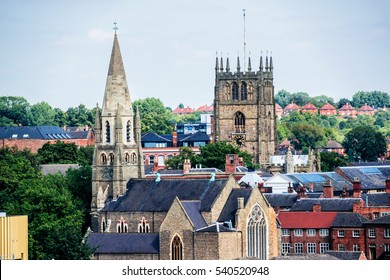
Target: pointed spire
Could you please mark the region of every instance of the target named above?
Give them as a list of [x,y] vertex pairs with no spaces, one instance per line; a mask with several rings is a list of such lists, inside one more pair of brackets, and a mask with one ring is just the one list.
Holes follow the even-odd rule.
[[226,72],[230,72],[230,66],[229,61],[229,57],[227,57],[226,64]]
[[101,141],[101,127],[100,114],[100,110],[98,104],[97,103],[96,107],[95,128],[95,141],[96,143],[100,143]]
[[259,71],[262,72],[263,72],[263,59],[261,54],[260,58],[260,62]]
[[250,55],[249,53],[248,64],[248,70],[250,73],[252,69],[251,64],[251,60]]
[[220,70],[222,73],[224,69],[223,64],[223,60],[222,55],[221,53],[220,66]]
[[238,55],[237,60],[237,72],[240,72],[240,60]]
[[268,53],[266,56],[265,69],[267,72],[269,68],[268,63]]
[[116,32],[115,33],[113,45],[110,62],[109,67],[108,75],[121,75],[125,76],[125,72],[123,63],[120,49],[118,39]]
[[141,141],[141,121],[139,112],[138,105],[136,106],[135,123],[135,141],[140,143]]
[[218,72],[219,68],[218,59],[217,52],[216,55],[216,60],[215,71]]
[[273,63],[272,58],[272,54],[271,52],[270,59],[270,70],[272,73],[273,69]]

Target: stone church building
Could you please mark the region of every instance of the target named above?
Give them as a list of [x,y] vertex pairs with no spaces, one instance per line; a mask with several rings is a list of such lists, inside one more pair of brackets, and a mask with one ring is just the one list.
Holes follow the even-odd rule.
[[[280,226],[274,211],[258,187],[239,186],[233,176],[220,178],[213,173],[207,175],[178,178],[161,177],[145,178],[141,140],[140,117],[138,111],[133,111],[117,36],[115,32],[101,114],[96,116],[96,139],[93,164],[91,213],[92,219],[92,229],[87,238],[87,243],[95,250],[94,259],[169,259],[173,260],[218,259],[238,259],[247,258],[270,259],[280,254]],[[232,112],[240,113],[245,112],[238,103],[251,103],[255,111],[254,100],[258,100],[259,90],[267,96],[273,93],[272,83],[262,87],[257,80],[247,80],[247,101],[234,101]],[[259,153],[259,161],[266,154],[273,154],[275,142],[265,143],[274,137],[266,133],[258,138],[249,133],[244,137],[249,148]],[[266,123],[256,115],[245,114],[244,118],[246,127],[259,122],[270,130],[274,129],[272,122]],[[259,112],[260,116],[274,115],[266,104]],[[220,122],[220,132],[225,122]],[[220,105],[227,110],[228,104]],[[237,126],[243,126],[241,121]],[[218,136],[225,137],[219,132]]]

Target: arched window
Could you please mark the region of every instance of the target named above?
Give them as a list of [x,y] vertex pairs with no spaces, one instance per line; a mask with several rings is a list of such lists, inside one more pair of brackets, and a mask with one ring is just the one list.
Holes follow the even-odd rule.
[[179,236],[177,235],[176,234],[172,241],[171,246],[171,259],[174,260],[182,260],[183,258],[183,247],[182,242]]
[[242,112],[237,112],[235,115],[234,121],[235,123],[235,133],[245,133],[245,117]]
[[110,141],[110,125],[108,121],[106,121],[106,142],[109,143]]
[[252,206],[252,208],[248,217],[247,226],[247,253],[248,257],[255,257],[261,259],[267,259],[267,229],[266,222],[263,211],[259,205]]
[[117,232],[120,233],[127,233],[128,231],[128,225],[126,220],[122,217],[121,217],[119,221],[118,219],[117,228]]
[[131,163],[134,164],[137,162],[137,157],[135,153],[132,153],[131,156]]
[[103,216],[101,223],[101,232],[105,232],[106,230],[106,222],[104,217]]
[[101,156],[101,164],[107,164],[107,157],[105,153],[102,153]]
[[126,134],[127,142],[130,142],[131,140],[131,125],[130,121],[128,121],[126,127]]
[[232,85],[232,100],[239,100],[239,95],[238,86],[237,82],[233,82]]
[[246,82],[242,82],[241,85],[241,100],[247,100],[247,86]]
[[145,217],[141,217],[143,218],[139,220],[138,228],[138,232],[141,233],[148,233],[150,232],[150,228],[148,220],[145,219]]
[[125,153],[125,162],[128,163],[130,162],[130,157],[128,153]]
[[114,155],[115,154],[111,153],[109,155],[109,163],[112,164],[114,163]]

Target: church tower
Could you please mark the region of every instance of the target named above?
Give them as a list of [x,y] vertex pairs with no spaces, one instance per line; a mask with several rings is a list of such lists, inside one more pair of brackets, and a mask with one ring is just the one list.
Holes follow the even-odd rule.
[[253,70],[251,64],[251,57],[248,58],[248,68],[242,70],[240,66],[240,57],[237,58],[237,67],[235,72],[230,70],[230,62],[228,57],[226,60],[226,68],[223,67],[223,59],[216,58],[215,75],[214,112],[215,116],[214,129],[214,136],[215,141],[226,141],[241,148],[254,156],[255,163],[268,163],[270,156],[277,154],[277,139],[275,109],[273,78],[273,67],[272,56],[265,56],[265,67],[263,67],[263,56],[260,57],[259,68],[257,72]]
[[97,225],[93,223],[96,219],[98,211],[103,208],[107,200],[116,199],[125,193],[128,180],[131,178],[140,178],[144,177],[144,164],[141,143],[141,127],[138,108],[135,115],[133,111],[123,63],[116,31],[115,32],[113,45],[106,83],[101,117],[97,109],[95,125],[95,133],[96,135],[93,162],[92,179],[92,200],[91,204],[92,224],[93,231],[97,231]]

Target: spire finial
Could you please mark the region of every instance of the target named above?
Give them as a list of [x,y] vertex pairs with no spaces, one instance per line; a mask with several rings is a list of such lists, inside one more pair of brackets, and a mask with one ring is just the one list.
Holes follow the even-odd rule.
[[118,22],[114,21],[114,28],[113,28],[115,32],[115,36],[117,34],[117,30],[120,28],[117,27],[117,23]]
[[246,13],[245,15],[246,10],[245,8],[241,11],[243,11],[243,19],[244,35],[243,33],[244,45],[244,70],[245,72],[246,64],[245,66],[246,60],[246,23],[245,19]]

